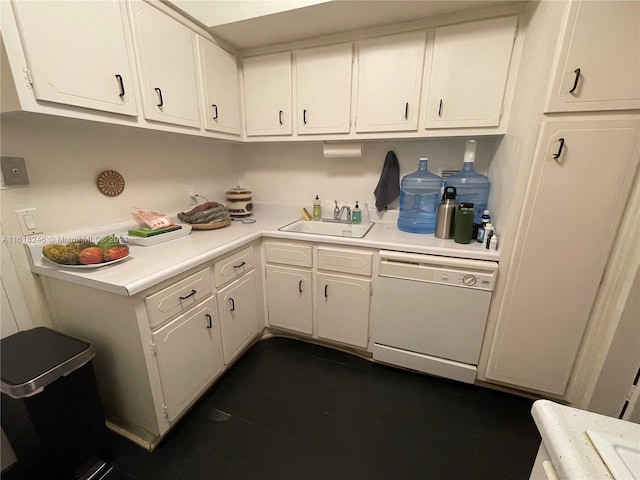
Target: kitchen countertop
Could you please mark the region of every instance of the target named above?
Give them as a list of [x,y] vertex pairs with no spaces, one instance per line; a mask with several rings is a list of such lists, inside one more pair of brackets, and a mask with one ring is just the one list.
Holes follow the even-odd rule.
[[[220,229],[192,231],[189,235],[152,246],[130,245],[130,254],[128,258],[116,264],[93,269],[76,269],[51,264],[44,259],[41,252],[43,243],[26,243],[28,255],[33,273],[79,284],[122,295],[132,296],[163,281],[180,274],[263,237],[299,241],[309,241],[317,243],[391,250],[472,259],[498,261],[500,256],[499,251],[488,250],[478,242],[462,245],[450,240],[436,239],[433,234],[415,234],[398,231],[395,222],[377,222],[364,238],[342,237],[278,231],[279,228],[300,219],[299,208],[289,206],[257,205],[251,218],[256,219],[255,223],[232,222],[231,226]],[[89,231],[96,235],[120,234],[135,224],[120,224]],[[88,230],[51,236],[47,238],[65,237],[70,238],[89,234]]]
[[543,443],[550,457],[560,479],[596,479],[601,480],[618,478],[612,475],[591,440],[587,430],[596,432],[619,439],[624,442],[629,442],[640,448],[640,425],[610,417],[558,404],[548,400],[537,400],[533,405],[532,414],[541,435]]

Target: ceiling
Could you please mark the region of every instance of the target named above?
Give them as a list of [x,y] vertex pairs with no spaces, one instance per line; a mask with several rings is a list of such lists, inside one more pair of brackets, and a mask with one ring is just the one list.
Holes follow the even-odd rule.
[[167,0],[171,5],[200,23],[215,36],[228,42],[239,50],[245,50],[328,35],[407,22],[474,9],[517,2],[522,0],[292,0],[286,1],[264,0]]

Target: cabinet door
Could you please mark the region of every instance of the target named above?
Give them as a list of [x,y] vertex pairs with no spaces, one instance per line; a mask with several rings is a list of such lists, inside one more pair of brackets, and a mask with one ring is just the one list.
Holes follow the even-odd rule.
[[351,43],[339,45],[301,50],[296,52],[297,123],[297,130],[299,134],[325,133],[349,133],[350,127],[351,83],[353,56],[353,47]]
[[347,276],[317,273],[317,307],[318,337],[336,341],[364,348],[368,345],[371,280]]
[[266,270],[267,279],[268,315],[270,325],[312,335],[312,292],[311,271],[295,268],[267,265]]
[[426,128],[483,127],[499,126],[504,96],[517,24],[517,17],[506,17],[437,28],[435,30],[430,86],[427,97]]
[[243,64],[246,134],[250,136],[271,135],[291,135],[293,131],[292,126],[291,66],[291,56],[288,52],[248,58],[244,59]]
[[[539,140],[535,161],[516,238],[516,243],[489,360],[487,375],[491,379],[540,391],[560,395],[564,393],[608,257],[638,164],[638,121],[621,121],[563,122],[544,123]],[[560,155],[555,158],[562,144]]]
[[44,2],[14,1],[12,3],[32,78],[35,97],[40,100],[129,115],[137,115],[134,91],[134,84],[125,39],[125,16],[120,2],[106,1],[78,2]]
[[150,5],[139,1],[131,2],[131,16],[134,28],[136,52],[141,78],[141,93],[145,119],[193,127],[200,127],[200,121],[196,77],[194,46],[194,33],[184,26]]
[[229,285],[217,293],[220,320],[224,360],[227,364],[236,357],[239,352],[249,343],[258,332],[258,314],[256,297],[257,293],[255,271],[252,271]]
[[222,360],[220,338],[215,299],[211,298],[152,334],[155,345],[156,357],[166,409],[168,421],[173,421],[222,370]]
[[197,38],[202,68],[204,97],[203,111],[205,116],[204,127],[210,130],[240,135],[240,110],[237,60],[235,56],[216,45],[212,42],[198,36]]
[[550,112],[635,109],[640,108],[640,57],[638,53],[640,42],[640,3],[632,1],[586,1],[572,3],[565,33],[561,46],[560,55],[545,111]]
[[358,85],[356,123],[356,132],[405,131],[413,131],[417,130],[426,38],[426,32],[386,37],[382,37],[360,42],[358,49]]

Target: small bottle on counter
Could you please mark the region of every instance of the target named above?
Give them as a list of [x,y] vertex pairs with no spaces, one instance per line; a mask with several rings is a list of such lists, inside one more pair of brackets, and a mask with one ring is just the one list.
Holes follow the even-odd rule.
[[355,206],[352,212],[352,223],[355,224],[360,224],[362,220],[362,212],[359,206],[358,201],[355,201]]
[[479,243],[483,243],[486,234],[485,229],[486,229],[486,225],[490,223],[491,219],[489,212],[489,210],[484,210],[481,220],[480,227],[479,225],[477,236],[476,238]]
[[462,202],[459,206],[455,219],[454,236],[454,242],[463,244],[467,244],[471,242],[472,238],[474,219],[474,204],[469,202]]
[[492,250],[497,250],[498,243],[498,239],[497,235],[493,234],[491,237],[489,244],[489,249]]
[[321,203],[318,195],[316,195],[313,204],[313,221],[317,221],[321,220]]
[[362,223],[366,225],[370,224],[370,214],[368,205],[365,201],[362,211]]
[[485,245],[486,249],[490,249],[490,242],[491,238],[494,234],[494,228],[492,224],[488,222],[485,227]]

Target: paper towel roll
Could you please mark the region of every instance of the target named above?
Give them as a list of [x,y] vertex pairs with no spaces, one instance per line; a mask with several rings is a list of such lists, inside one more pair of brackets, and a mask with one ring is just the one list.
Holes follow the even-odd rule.
[[363,145],[361,142],[341,143],[325,143],[323,145],[323,154],[325,158],[349,158],[362,157]]

